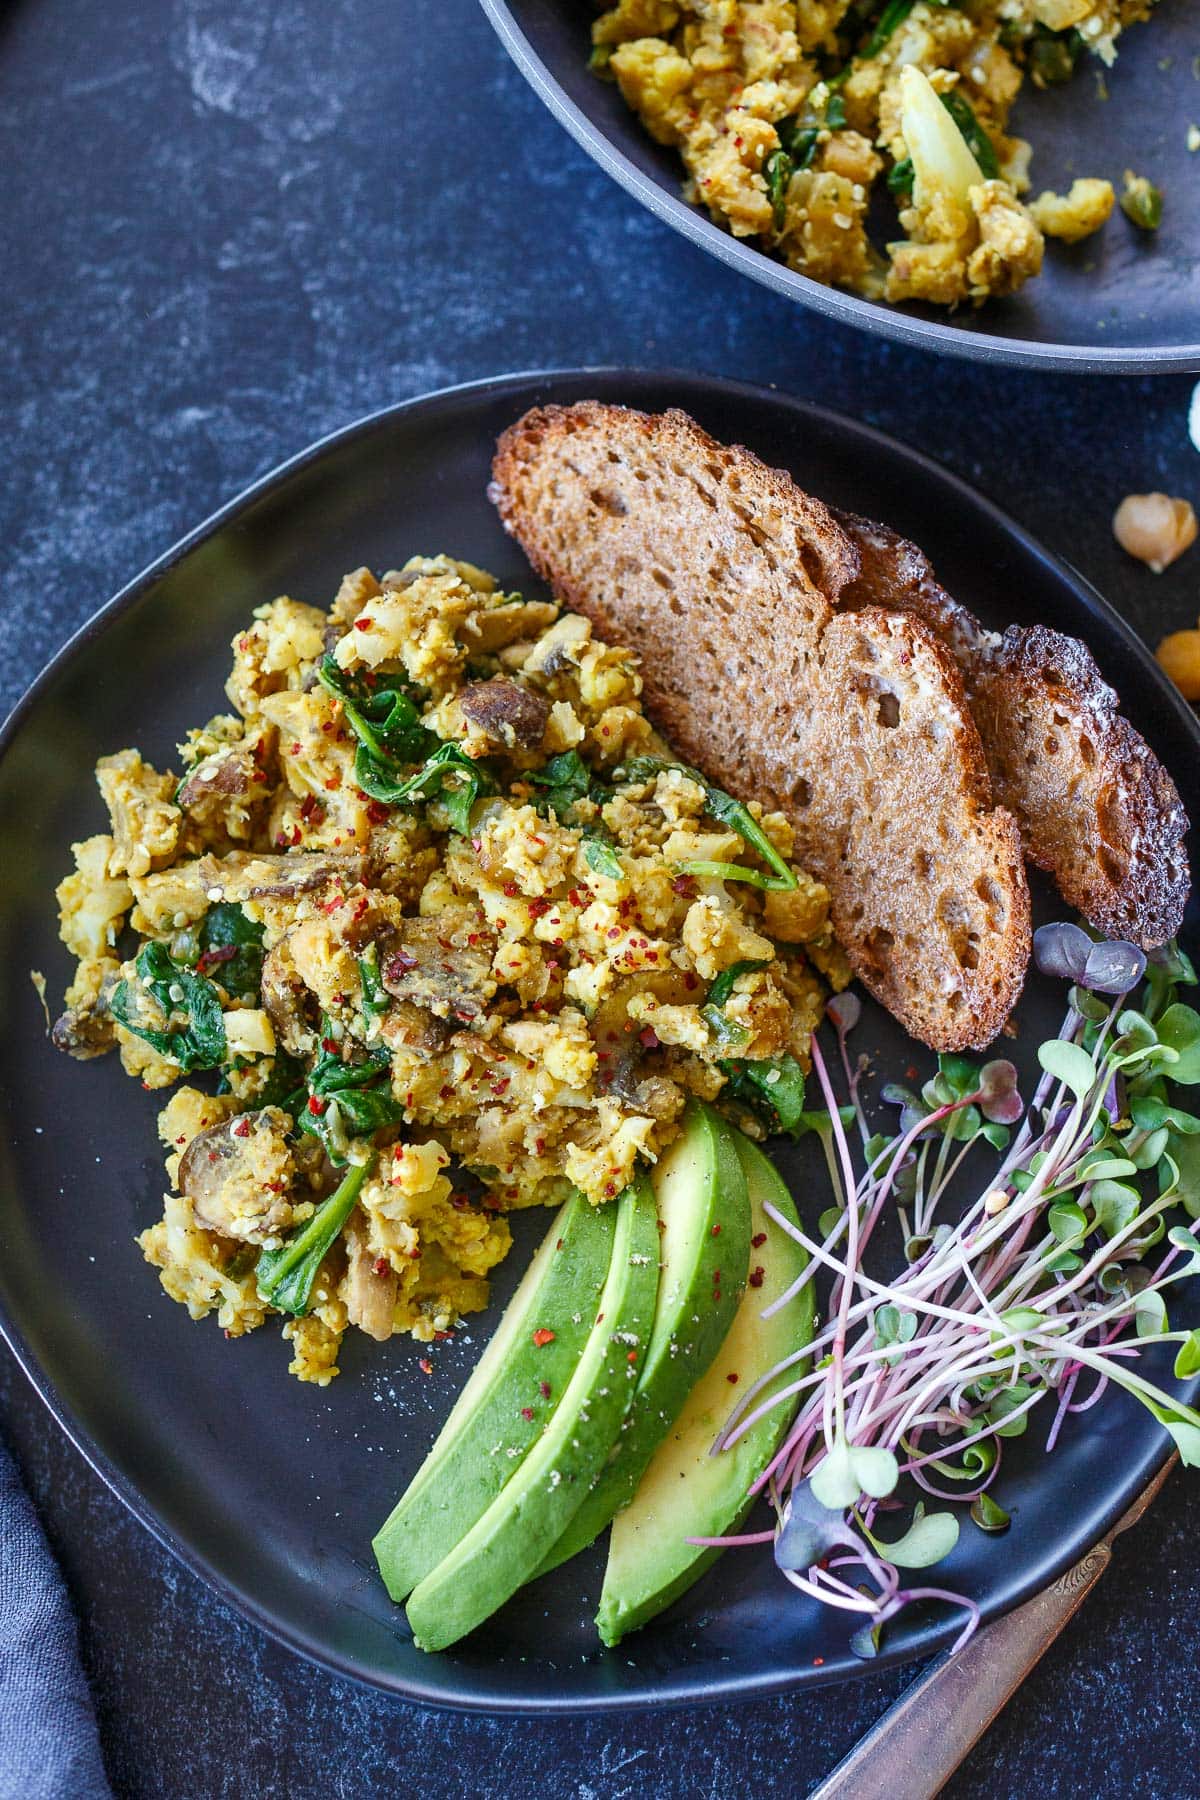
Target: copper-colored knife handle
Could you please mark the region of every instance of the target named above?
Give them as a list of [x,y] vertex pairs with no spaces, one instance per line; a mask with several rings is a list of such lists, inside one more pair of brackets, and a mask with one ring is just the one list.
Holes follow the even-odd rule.
[[1113,1537],[1137,1522],[1167,1479],[1177,1459],[1174,1454],[1150,1481],[1112,1531],[1048,1589],[979,1632],[958,1655],[943,1654],[925,1670],[812,1794],[808,1800],[933,1800],[1018,1687],[1081,1606],[1111,1562]]

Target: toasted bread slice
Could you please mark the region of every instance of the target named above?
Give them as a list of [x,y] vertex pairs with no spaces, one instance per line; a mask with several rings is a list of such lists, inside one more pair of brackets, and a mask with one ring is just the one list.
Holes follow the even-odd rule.
[[1117,699],[1082,642],[1042,626],[1009,627],[1002,637],[985,631],[974,615],[944,592],[922,551],[884,526],[841,513],[838,518],[860,553],[860,573],[840,594],[841,605],[895,608],[918,618],[941,638],[957,660],[981,735],[997,799],[1018,817],[1028,858],[1053,874],[1063,898],[1101,932],[1152,948],[1172,938],[1180,927],[1191,882],[1184,842],[1189,825],[1175,784],[1138,733],[1119,712]]
[[592,619],[602,635],[630,645],[641,658],[648,711],[682,754],[735,794],[783,809],[796,830],[798,860],[830,888],[834,926],[858,975],[913,1033],[940,1050],[985,1045],[1003,1025],[1020,991],[1029,952],[1029,904],[1017,824],[991,801],[986,762],[954,658],[923,623],[880,608],[836,615],[830,603],[858,577],[858,557],[828,511],[745,449],[718,445],[682,412],[653,415],[589,402],[531,412],[501,436],[490,489],[503,522],[562,601]]

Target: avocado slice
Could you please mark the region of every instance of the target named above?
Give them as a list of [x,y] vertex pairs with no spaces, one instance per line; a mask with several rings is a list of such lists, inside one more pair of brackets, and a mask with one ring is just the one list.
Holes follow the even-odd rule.
[[530,1576],[561,1533],[611,1451],[631,1402],[652,1319],[658,1280],[657,1215],[649,1180],[639,1175],[615,1203],[616,1218],[611,1263],[592,1329],[564,1395],[541,1436],[476,1523],[408,1597],[408,1618],[417,1646],[430,1651],[448,1647],[492,1615]]
[[[373,1549],[391,1598],[401,1601],[467,1533],[499,1493],[543,1430],[567,1387],[588,1338],[611,1263],[616,1220],[614,1207],[594,1207],[577,1190],[558,1212],[425,1461],[374,1540]],[[553,1329],[554,1338],[539,1345],[533,1339],[538,1329]]]
[[586,1548],[630,1500],[653,1454],[725,1340],[745,1290],[750,1258],[751,1218],[747,1184],[736,1146],[734,1129],[705,1104],[690,1100],[683,1116],[681,1133],[654,1169],[651,1179],[659,1216],[660,1274],[654,1321],[636,1392],[613,1455],[538,1572],[542,1574]]
[[[766,1415],[730,1449],[710,1456],[714,1439],[732,1409],[736,1394],[809,1339],[813,1329],[812,1285],[769,1321],[761,1318],[763,1309],[798,1278],[808,1263],[805,1252],[763,1213],[768,1199],[785,1218],[795,1221],[795,1208],[783,1180],[768,1159],[741,1132],[734,1135],[748,1185],[754,1238],[765,1234],[765,1242],[751,1247],[752,1271],[762,1268],[761,1283],[749,1287],[720,1351],[647,1468],[631,1504],[614,1519],[597,1623],[603,1641],[610,1646],[657,1614],[689,1588],[721,1552],[687,1544],[688,1536],[720,1536],[735,1531],[752,1506],[747,1491],[781,1443],[795,1408],[785,1405]],[[783,1380],[803,1374],[805,1365],[796,1365]]]

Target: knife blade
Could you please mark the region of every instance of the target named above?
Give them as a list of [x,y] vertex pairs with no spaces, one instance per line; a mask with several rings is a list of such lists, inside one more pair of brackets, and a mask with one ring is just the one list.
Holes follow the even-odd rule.
[[933,1800],[1036,1664],[1093,1591],[1111,1561],[1113,1540],[1140,1520],[1179,1460],[1173,1453],[1109,1533],[1049,1588],[977,1633],[957,1655],[945,1652],[933,1661],[809,1796],[809,1800]]

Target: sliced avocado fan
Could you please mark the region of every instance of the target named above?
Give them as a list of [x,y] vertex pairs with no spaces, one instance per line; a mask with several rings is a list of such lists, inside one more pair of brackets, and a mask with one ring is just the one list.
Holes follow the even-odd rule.
[[[730,1414],[738,1392],[768,1372],[784,1357],[811,1340],[813,1327],[812,1285],[769,1320],[761,1312],[805,1272],[807,1255],[763,1210],[768,1200],[783,1217],[795,1223],[795,1209],[788,1190],[771,1162],[741,1133],[734,1134],[748,1185],[752,1218],[751,1284],[709,1371],[695,1389],[643,1475],[632,1502],[614,1518],[597,1623],[603,1641],[611,1647],[689,1589],[721,1552],[687,1543],[688,1538],[724,1536],[736,1531],[753,1504],[747,1493],[781,1444],[795,1409],[791,1399],[766,1414],[730,1448],[712,1456],[713,1442]],[[777,1387],[804,1374],[807,1365],[801,1362],[778,1379]]]
[[407,1613],[417,1646],[430,1651],[447,1648],[494,1613],[531,1575],[568,1524],[612,1450],[630,1406],[653,1315],[658,1281],[658,1217],[649,1181],[639,1176],[617,1200],[611,1263],[592,1328],[567,1387],[545,1430],[474,1525],[410,1594]]
[[652,1180],[659,1221],[661,1267],[653,1327],[631,1408],[610,1460],[537,1573],[542,1574],[586,1548],[630,1500],[652,1456],[725,1340],[745,1290],[750,1258],[751,1217],[746,1178],[737,1151],[734,1129],[708,1106],[691,1100],[684,1113],[681,1133],[654,1169]]
[[509,1480],[559,1404],[591,1332],[612,1257],[616,1218],[614,1206],[594,1207],[577,1191],[557,1214],[421,1468],[374,1539],[375,1557],[391,1597],[400,1602],[459,1543]]

